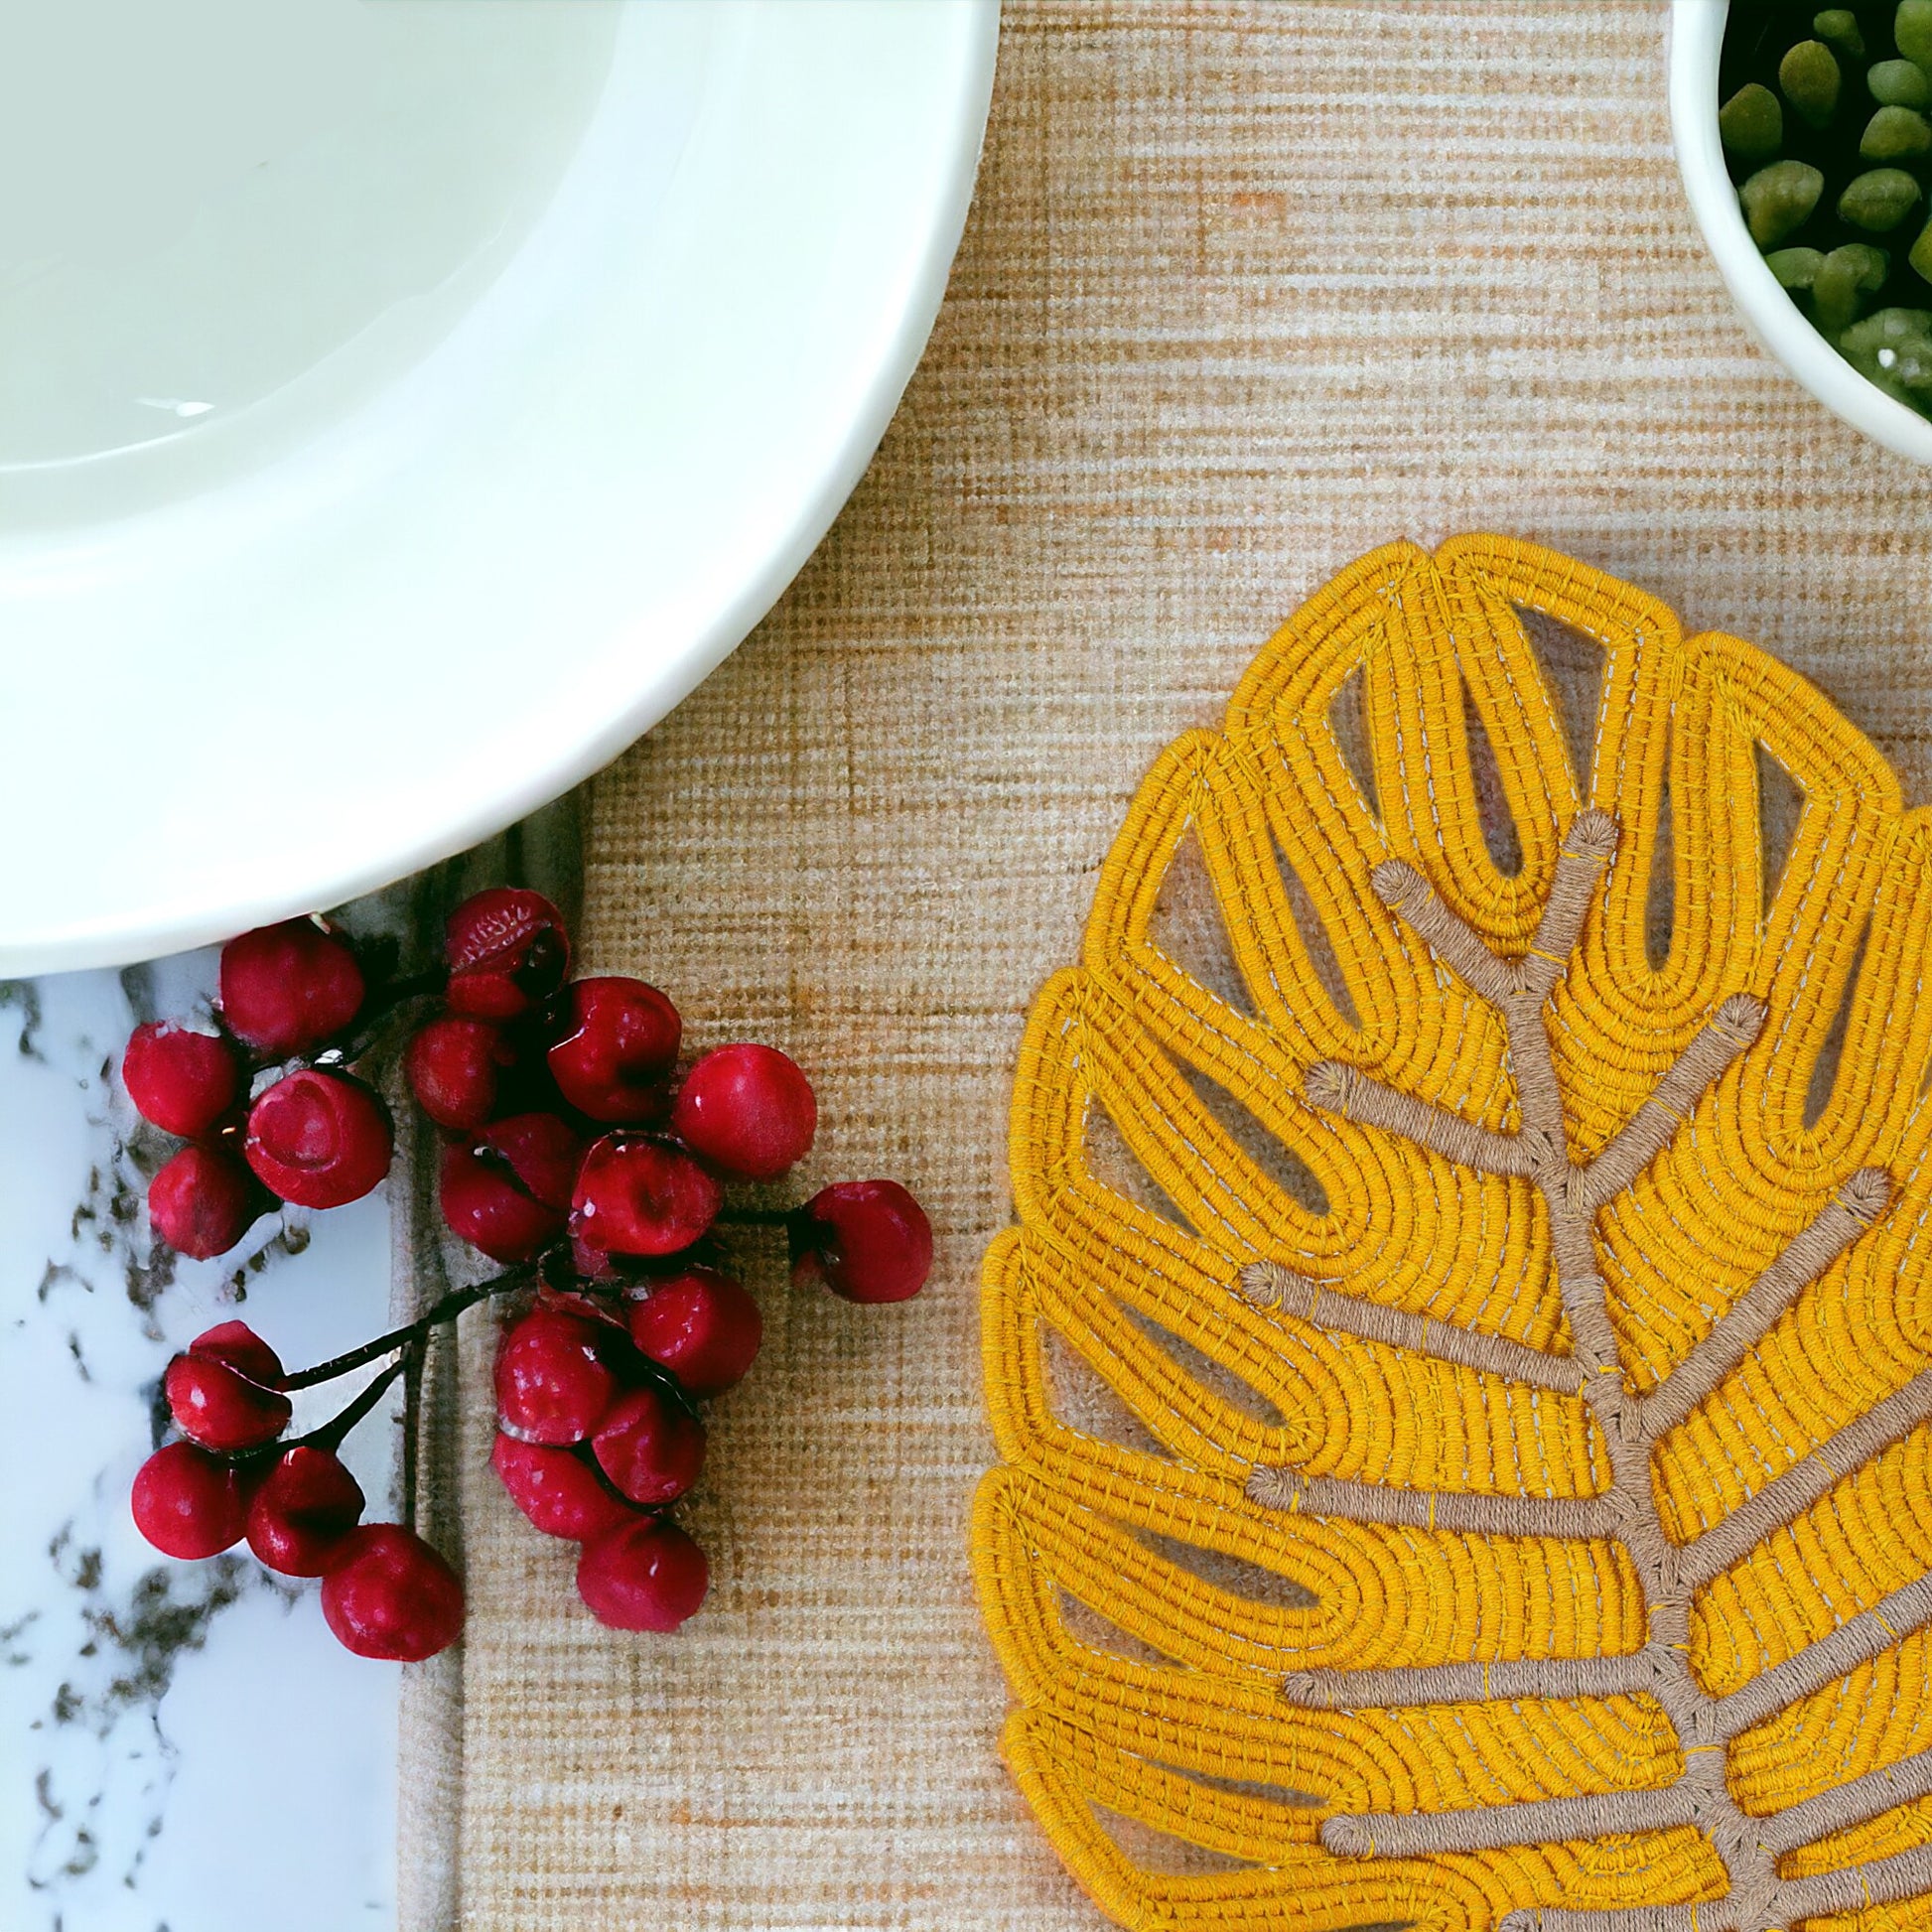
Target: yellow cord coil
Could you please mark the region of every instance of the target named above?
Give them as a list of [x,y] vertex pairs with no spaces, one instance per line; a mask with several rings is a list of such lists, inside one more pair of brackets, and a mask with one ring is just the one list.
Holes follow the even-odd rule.
[[[1179,738],[1143,782],[1101,876],[1080,961],[1041,991],[1022,1047],[1010,1131],[1017,1218],[984,1265],[985,1382],[1001,1459],[978,1493],[971,1547],[985,1616],[1017,1703],[1004,1737],[1011,1770],[1066,1863],[1109,1915],[1129,1927],[1325,1929],[1401,1922],[1461,1932],[1764,1932],[1773,1927],[1932,1928],[1932,999],[1921,997],[1932,911],[1932,817],[1904,810],[1892,771],[1820,693],[1749,643],[1714,632],[1688,638],[1657,599],[1534,545],[1473,537],[1373,552],[1310,600],[1251,666],[1216,733]],[[1599,672],[1584,708],[1537,639],[1553,622]],[[1802,798],[1787,844],[1768,833],[1777,783]]]

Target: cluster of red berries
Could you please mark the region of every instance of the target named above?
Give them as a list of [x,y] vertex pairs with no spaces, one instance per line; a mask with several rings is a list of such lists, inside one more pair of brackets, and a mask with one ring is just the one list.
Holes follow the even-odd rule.
[[[344,1437],[414,1358],[429,1327],[494,1293],[520,1298],[498,1354],[495,1469],[514,1502],[540,1530],[580,1542],[579,1592],[601,1620],[624,1629],[674,1629],[704,1598],[704,1553],[664,1513],[699,1475],[706,1443],[699,1406],[743,1377],[760,1344],[759,1308],[742,1285],[712,1265],[708,1242],[731,1180],[776,1181],[812,1147],[818,1114],[810,1082],[784,1053],[750,1042],[717,1047],[676,1078],[682,1020],[663,992],[630,977],[569,979],[570,941],[557,908],[535,892],[493,888],[459,905],[445,928],[445,967],[426,982],[371,983],[347,936],[319,920],[297,920],[244,935],[222,950],[214,1032],[148,1024],[133,1034],[122,1065],[126,1090],[147,1121],[187,1141],[150,1182],[149,1215],[159,1237],[195,1258],[227,1251],[275,1201],[322,1209],[360,1198],[388,1173],[394,1141],[387,1107],[358,1069],[379,1050],[381,1021],[433,1001],[402,1054],[409,1092],[444,1135],[439,1201],[450,1229],[510,1272],[448,1297],[411,1326],[294,1377],[242,1322],[211,1329],[169,1367],[165,1394],[179,1437],[147,1461],[134,1487],[135,1519],[156,1548],[181,1557],[208,1557],[242,1539],[271,1569],[320,1578],[329,1625],[358,1654],[416,1660],[446,1646],[462,1628],[462,1588],[437,1552],[403,1524],[361,1525],[362,1494],[335,1452]],[[932,1257],[931,1229],[915,1199],[895,1181],[832,1184],[787,1215],[793,1274],[862,1304],[905,1300],[923,1285]],[[289,1445],[290,1393],[390,1357],[389,1367],[335,1422]]]
[[[413,1530],[397,1523],[363,1525],[364,1492],[337,1453],[341,1441],[374,1402],[368,1392],[327,1428],[286,1446],[280,1441],[290,1424],[289,1380],[276,1353],[245,1322],[229,1320],[200,1335],[167,1369],[163,1390],[179,1436],[145,1461],[134,1481],[130,1504],[138,1529],[162,1553],[181,1559],[210,1558],[243,1539],[265,1568],[293,1578],[322,1578],[322,1605],[330,1629],[349,1650],[366,1657],[417,1662],[445,1648],[460,1634],[464,1616],[463,1587],[444,1559]],[[388,1385],[386,1376],[370,1386],[377,1396]]]
[[[159,1170],[150,1183],[147,1208],[155,1231],[179,1252],[200,1260],[234,1248],[257,1217],[280,1200],[315,1209],[343,1205],[371,1191],[387,1173],[394,1145],[389,1115],[378,1095],[345,1068],[344,1045],[366,1002],[365,976],[347,939],[318,921],[298,920],[244,934],[222,949],[217,1032],[201,1032],[170,1022],[137,1027],[122,1058],[122,1079],[129,1096],[147,1121],[189,1142]],[[285,1065],[297,1056],[315,1056],[325,1062]]]
[[758,1305],[738,1282],[696,1267],[619,1311],[607,1303],[582,1296],[540,1296],[538,1306],[506,1328],[494,1372],[499,1425],[491,1462],[513,1502],[540,1531],[582,1544],[577,1576],[580,1594],[599,1619],[621,1629],[673,1630],[698,1608],[706,1592],[709,1569],[701,1548],[662,1512],[692,1485],[703,1467],[707,1438],[696,1400],[721,1393],[742,1378],[757,1353],[762,1329]]

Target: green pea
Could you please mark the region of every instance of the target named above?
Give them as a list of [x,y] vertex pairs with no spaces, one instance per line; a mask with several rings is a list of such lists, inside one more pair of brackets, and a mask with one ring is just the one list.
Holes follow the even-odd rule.
[[1830,8],[1816,14],[1812,24],[1815,35],[1838,52],[1854,59],[1862,58],[1866,49],[1855,14],[1848,8]]
[[1848,360],[1878,387],[1911,406],[1920,406],[1932,384],[1932,314],[1918,310],[1890,307],[1853,325],[1840,334],[1837,345]]
[[1747,82],[1719,109],[1720,134],[1725,147],[1744,160],[1767,160],[1778,152],[1783,140],[1783,113],[1776,96],[1761,83]]
[[1932,313],[1904,307],[1892,307],[1877,312],[1845,333],[1841,346],[1863,349],[1889,346],[1895,347],[1911,340],[1932,341]]
[[1840,68],[1830,49],[1818,40],[1799,42],[1788,51],[1779,65],[1778,79],[1786,99],[1812,127],[1822,127],[1830,121],[1839,97],[1841,82]]
[[1899,56],[1916,64],[1923,69],[1932,68],[1932,0],[1900,0],[1894,19],[1894,38]]
[[1859,319],[1861,306],[1855,278],[1835,274],[1829,263],[1820,269],[1811,291],[1817,326],[1829,337],[1835,337]]
[[1861,140],[1860,153],[1864,159],[1885,162],[1918,157],[1932,150],[1932,124],[1916,111],[1902,106],[1886,105],[1878,108],[1867,123]]
[[1907,258],[1911,266],[1923,279],[1932,282],[1932,223],[1928,223],[1912,246]]
[[1863,304],[1861,298],[1882,287],[1890,262],[1886,252],[1866,244],[1846,244],[1823,258],[1811,285],[1815,313],[1820,329],[1834,337],[1856,321]]
[[1903,220],[1917,202],[1921,191],[1911,175],[1897,168],[1879,168],[1859,175],[1845,188],[1836,207],[1841,220],[1871,232],[1886,232]]
[[1773,163],[1751,175],[1738,189],[1741,207],[1750,232],[1760,249],[1773,248],[1810,216],[1823,192],[1824,178],[1818,169],[1801,162],[1786,160]]
[[1874,64],[1867,71],[1867,85],[1874,99],[1882,104],[1910,108],[1922,108],[1932,101],[1932,85],[1923,69],[1907,60],[1889,60]]
[[1843,260],[1857,277],[1857,285],[1863,293],[1874,293],[1882,288],[1889,272],[1890,256],[1886,250],[1869,243],[1849,243],[1832,250],[1828,260]]
[[1825,259],[1824,255],[1815,248],[1798,246],[1772,251],[1764,259],[1781,286],[1787,290],[1804,290],[1812,287],[1814,279]]

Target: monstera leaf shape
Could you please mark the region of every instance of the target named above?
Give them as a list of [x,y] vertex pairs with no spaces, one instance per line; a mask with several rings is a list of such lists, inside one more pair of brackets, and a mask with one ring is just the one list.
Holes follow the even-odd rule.
[[1551,1932],[1760,1932],[1769,1927],[1932,1927],[1932,1108],[1927,1101],[1932,834],[1872,748],[1805,682],[1729,635],[1687,637],[1655,599],[1532,546],[1476,538],[1373,553],[1312,599],[1253,665],[1219,732],[1180,738],[1145,781],[1100,880],[1081,962],[1045,987],[1026,1035],[1011,1123],[1018,1219],[985,1266],[985,1372],[1001,1457],[977,1499],[973,1555],[986,1615],[1018,1704],[1005,1736],[1010,1766],[1067,1863],[1109,1913],[1133,1927],[1322,1928],[1394,1923]]

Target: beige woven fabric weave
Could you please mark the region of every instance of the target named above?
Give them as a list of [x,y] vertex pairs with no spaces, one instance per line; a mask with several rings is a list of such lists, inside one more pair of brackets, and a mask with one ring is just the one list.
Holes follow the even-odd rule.
[[892,1173],[917,1187],[939,1224],[939,1269],[920,1303],[873,1313],[781,1291],[766,1253],[768,1344],[752,1381],[721,1405],[695,1528],[716,1559],[713,1602],[677,1641],[623,1640],[597,1628],[572,1597],[567,1552],[530,1534],[488,1476],[483,1339],[468,1341],[458,1498],[474,1604],[468,1648],[407,1725],[405,1781],[457,1797],[410,1814],[405,1862],[457,1879],[443,1920],[470,1932],[636,1932],[636,1928],[1081,1928],[1099,1923],[1036,1835],[996,1757],[1005,1693],[976,1619],[963,1541],[971,1489],[992,1454],[980,1411],[975,1274],[1005,1215],[1005,1105],[1024,1013],[1044,974],[1073,955],[1096,869],[1146,763],[1182,727],[1208,722],[1275,623],[1340,565],[1385,539],[1489,527],[1545,541],[1661,595],[1693,625],[1735,629],[1808,672],[1930,796],[1932,479],[1842,428],[1749,343],[1692,226],[1668,151],[1660,8],[1555,0],[1325,4],[1010,8],[979,198],[930,348],[866,483],[779,609],[694,698],[591,788],[584,913],[587,965],[640,973],[676,992],[698,1045],[736,1035],[782,1042],[821,1076],[822,1138],[804,1180]]

